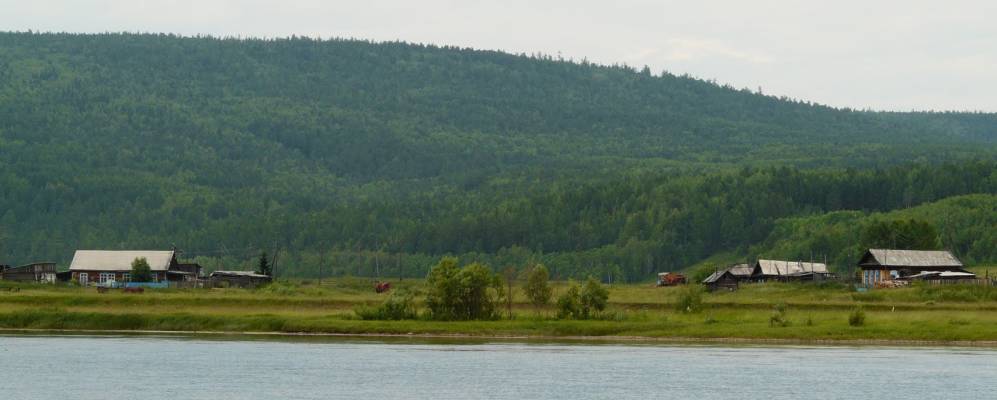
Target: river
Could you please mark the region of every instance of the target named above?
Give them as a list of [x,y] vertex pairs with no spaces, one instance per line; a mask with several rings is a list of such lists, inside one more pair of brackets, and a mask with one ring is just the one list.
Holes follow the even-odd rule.
[[691,399],[839,399],[850,398],[895,399],[928,398],[963,399],[993,398],[997,392],[997,349],[961,348],[811,347],[797,346],[728,346],[529,343],[343,339],[303,340],[260,340],[232,338],[125,336],[0,336],[0,399],[346,399],[639,399],[658,398]]

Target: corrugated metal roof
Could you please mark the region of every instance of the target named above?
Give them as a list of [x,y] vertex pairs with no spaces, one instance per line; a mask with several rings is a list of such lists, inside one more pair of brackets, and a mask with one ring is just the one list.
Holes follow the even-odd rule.
[[145,258],[147,261],[152,271],[167,271],[174,256],[174,251],[116,251],[94,250],[78,250],[75,254],[70,266],[70,271],[76,270],[99,271],[130,271],[132,262],[137,258]]
[[795,261],[763,260],[758,260],[757,265],[760,267],[762,275],[773,275],[780,276],[805,272],[824,273],[828,273],[826,264],[820,263],[814,263]]
[[870,249],[869,252],[880,265],[887,266],[922,267],[963,267],[962,263],[948,251],[897,250],[887,249]]
[[734,276],[745,277],[752,275],[754,270],[754,266],[747,264],[737,264],[727,268]]
[[706,284],[715,282],[722,276],[725,271],[716,271],[702,281],[702,283]]

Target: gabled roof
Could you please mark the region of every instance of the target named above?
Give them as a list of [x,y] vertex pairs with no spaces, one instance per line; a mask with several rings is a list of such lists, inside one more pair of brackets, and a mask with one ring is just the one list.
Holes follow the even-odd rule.
[[714,283],[718,281],[726,274],[731,274],[729,270],[720,270],[722,271],[717,271],[712,274],[701,282],[705,284]]
[[167,271],[174,259],[174,251],[116,251],[94,250],[77,250],[70,266],[70,271],[80,270],[87,271],[130,271],[132,262],[137,258],[145,258],[152,271]]
[[949,267],[960,269],[964,266],[957,258],[947,251],[898,250],[888,249],[869,249],[858,264],[860,265],[902,267],[926,267],[930,268]]
[[820,263],[814,263],[794,261],[764,260],[759,260],[755,265],[759,267],[761,275],[777,276],[781,276],[806,272],[821,273],[828,273],[826,264]]

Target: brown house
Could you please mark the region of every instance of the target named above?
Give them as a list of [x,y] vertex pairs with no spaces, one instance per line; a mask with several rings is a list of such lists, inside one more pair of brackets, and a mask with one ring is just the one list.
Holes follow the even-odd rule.
[[192,281],[197,279],[201,267],[195,264],[181,264],[177,262],[175,251],[115,251],[93,250],[77,250],[70,266],[71,280],[82,285],[99,284],[114,282],[131,282],[132,262],[138,258],[145,258],[151,268],[151,282],[178,281]]

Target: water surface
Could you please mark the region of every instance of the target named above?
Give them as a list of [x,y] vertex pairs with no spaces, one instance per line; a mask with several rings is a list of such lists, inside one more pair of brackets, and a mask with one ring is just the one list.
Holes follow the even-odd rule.
[[199,338],[56,336],[0,336],[0,398],[7,399],[526,399],[632,399],[664,398],[687,399],[831,399],[854,398],[893,399],[930,398],[961,399],[992,398],[997,391],[997,351],[992,349],[926,348],[756,346],[736,347],[704,346],[513,343],[340,340],[307,341],[225,340]]

